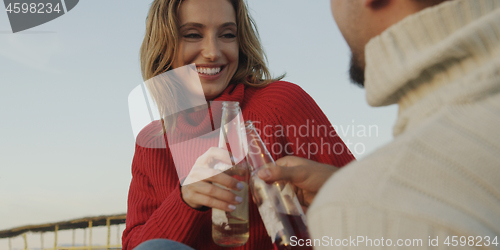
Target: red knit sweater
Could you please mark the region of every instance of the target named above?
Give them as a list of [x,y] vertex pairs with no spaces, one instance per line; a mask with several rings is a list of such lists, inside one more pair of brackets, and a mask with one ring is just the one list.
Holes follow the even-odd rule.
[[[128,250],[149,239],[164,238],[184,243],[196,249],[221,249],[211,239],[211,210],[201,211],[192,208],[185,204],[181,197],[179,182],[179,177],[186,176],[189,170],[183,171],[188,166],[192,166],[197,157],[202,154],[210,147],[218,145],[218,136],[200,136],[208,132],[200,124],[211,122],[210,117],[205,111],[204,115],[179,116],[175,131],[176,141],[183,142],[171,147],[165,147],[165,136],[157,136],[162,127],[158,121],[152,123],[142,130],[137,139],[136,149],[132,165],[132,179],[129,192],[126,226],[122,239],[123,249]],[[262,88],[249,87],[242,84],[231,85],[214,101],[239,101],[244,120],[252,120],[275,160],[288,155],[293,155],[337,166],[343,166],[355,159],[337,135],[326,117],[311,97],[298,86],[289,82],[279,81]],[[262,222],[257,208],[252,199],[249,199],[250,237],[247,243],[240,247],[224,249],[274,249]],[[184,153],[187,157],[175,157],[175,166],[171,150]],[[213,121],[217,127],[220,121]],[[174,136],[171,132],[166,136]]]

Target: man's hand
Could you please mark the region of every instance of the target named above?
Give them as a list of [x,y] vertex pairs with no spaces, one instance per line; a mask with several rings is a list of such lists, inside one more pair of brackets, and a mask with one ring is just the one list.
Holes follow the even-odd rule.
[[286,156],[276,161],[276,166],[272,166],[266,169],[259,170],[258,175],[261,179],[269,183],[276,181],[283,180],[287,181],[294,185],[296,188],[297,197],[302,206],[306,208],[311,204],[318,191],[327,180],[339,168],[326,164],[324,164],[298,157],[292,156]]

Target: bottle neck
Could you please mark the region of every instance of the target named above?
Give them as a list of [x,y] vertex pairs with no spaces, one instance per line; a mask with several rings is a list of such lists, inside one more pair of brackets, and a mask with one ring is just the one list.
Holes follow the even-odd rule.
[[224,109],[229,110],[238,110],[240,109],[239,102],[234,102],[224,101],[222,105],[223,111]]
[[247,137],[248,148],[247,159],[250,166],[252,172],[256,171],[262,168],[267,168],[271,164],[275,164],[274,160],[271,156],[265,145],[256,130],[251,121],[246,121],[245,126]]
[[228,122],[234,119],[241,111],[238,102],[223,102],[222,113],[222,122],[225,124],[224,122]]

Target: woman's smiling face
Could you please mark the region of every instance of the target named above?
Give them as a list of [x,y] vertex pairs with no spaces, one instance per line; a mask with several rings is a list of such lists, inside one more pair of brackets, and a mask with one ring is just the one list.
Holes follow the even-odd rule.
[[222,93],[228,85],[238,68],[239,52],[237,33],[236,15],[232,4],[227,0],[185,0],[181,5],[178,13],[179,19],[179,44],[177,54],[172,65],[175,68],[194,63],[196,66],[201,82],[204,94],[207,100],[212,100]]

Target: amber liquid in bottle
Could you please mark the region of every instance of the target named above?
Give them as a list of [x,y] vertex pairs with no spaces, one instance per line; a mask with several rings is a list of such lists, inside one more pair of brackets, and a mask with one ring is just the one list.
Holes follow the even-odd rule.
[[[243,202],[237,206],[237,209],[232,212],[228,212],[217,209],[213,209],[212,214],[212,238],[217,245],[229,247],[240,246],[245,244],[249,237],[248,205],[248,193],[249,195],[248,185],[244,182],[244,188],[240,191],[230,190],[236,195],[243,198]],[[241,175],[237,174],[236,174],[231,177],[238,179],[243,179],[242,176],[241,172],[246,170],[245,162],[236,165],[227,172],[239,172]]]
[[[227,218],[227,222],[225,221],[221,222],[217,222],[217,220],[212,219],[212,237],[214,241],[217,245],[229,247],[239,246],[244,245],[247,241],[249,237],[249,223],[248,219],[242,218],[237,214],[232,214],[235,212],[227,212],[219,210],[213,214],[213,219],[217,212],[221,213]],[[242,191],[234,192],[236,194],[241,197],[245,194],[248,198],[248,186],[245,186]]]
[[[212,236],[213,240],[217,245],[225,247],[234,247],[244,245],[247,241],[249,237],[249,230],[248,199],[249,195],[248,180],[249,173],[243,147],[243,140],[245,140],[243,118],[240,111],[238,102],[223,102],[223,111],[221,121],[221,131],[219,141],[219,147],[228,150],[232,165],[216,165],[215,169],[221,170],[226,174],[236,179],[243,184],[243,189],[239,191],[231,190],[234,194],[242,198],[242,203],[236,205],[236,210],[229,212],[213,208],[212,211]],[[219,187],[226,188],[222,186],[218,185]]]
[[[286,221],[290,223],[290,226],[294,232],[294,233],[297,238],[297,240],[301,239],[306,240],[306,239],[310,239],[309,232],[308,234],[307,227],[300,215],[294,215],[279,213],[278,217],[282,217],[286,218],[281,221]],[[310,250],[314,249],[310,246],[305,246],[305,241],[304,242],[303,246],[298,246],[300,245],[293,246],[285,241],[283,241],[282,237],[277,236],[275,240],[274,245],[276,249],[281,250]]]
[[247,161],[251,170],[251,175],[249,184],[255,204],[257,205],[263,222],[276,250],[311,250],[312,246],[306,246],[306,241],[310,238],[306,224],[305,215],[292,187],[290,183],[279,181],[268,184],[258,177],[257,173],[261,168],[265,168],[275,164],[273,159],[267,150],[265,145],[258,134],[252,122],[247,121],[246,126],[247,140],[249,145],[248,148]]

